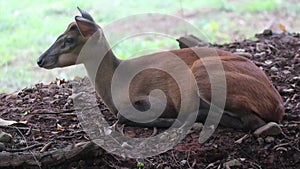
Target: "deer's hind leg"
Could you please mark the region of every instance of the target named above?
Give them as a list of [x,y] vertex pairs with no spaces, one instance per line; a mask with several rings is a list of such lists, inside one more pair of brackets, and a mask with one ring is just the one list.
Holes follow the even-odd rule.
[[[213,121],[216,120],[213,115],[212,118],[213,119],[208,119],[207,118],[209,111],[208,109],[200,109],[197,117],[197,121],[200,122],[204,123],[207,120],[214,122],[214,124],[219,124],[225,127],[227,127],[241,130],[248,131],[252,131],[266,124],[266,122],[254,113],[245,113],[245,115],[241,117],[237,116],[236,116],[232,113],[228,111],[224,111],[221,118],[219,122],[217,121]],[[211,112],[214,113],[216,112]]]

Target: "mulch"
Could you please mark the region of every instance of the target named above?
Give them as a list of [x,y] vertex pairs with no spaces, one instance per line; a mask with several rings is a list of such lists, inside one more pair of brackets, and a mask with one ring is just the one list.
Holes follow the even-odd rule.
[[[81,83],[83,79],[79,78],[69,81],[58,79],[49,84],[37,84],[33,87],[27,88],[10,94],[0,93],[0,118],[20,122],[10,126],[0,128],[4,132],[9,133],[12,137],[12,141],[5,143],[0,143],[0,168],[7,168],[125,168],[138,168],[138,163],[143,164],[145,168],[161,168],[165,169],[176,168],[205,168],[209,169],[226,168],[250,168],[257,169],[264,168],[275,169],[279,168],[288,169],[300,168],[300,66],[300,34],[292,33],[275,34],[266,31],[261,34],[257,34],[255,39],[220,45],[216,44],[210,45],[219,48],[246,56],[265,72],[281,94],[285,103],[286,113],[283,120],[280,124],[284,134],[265,138],[257,137],[252,134],[221,127],[218,128],[211,138],[201,145],[198,141],[199,133],[195,128],[174,148],[164,153],[143,159],[131,159],[107,152],[89,141],[89,137],[82,128],[72,101],[72,85]],[[133,137],[146,137],[151,135],[153,129],[143,128],[125,127],[125,135]],[[98,97],[98,106],[108,122],[112,125],[116,120],[116,116],[112,115]],[[237,141],[242,138],[241,142]]]

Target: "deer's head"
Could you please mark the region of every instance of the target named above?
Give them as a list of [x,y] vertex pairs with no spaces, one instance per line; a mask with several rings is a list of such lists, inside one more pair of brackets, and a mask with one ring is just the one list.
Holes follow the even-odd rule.
[[52,46],[39,57],[37,63],[41,67],[47,69],[52,69],[58,67],[64,67],[77,64],[78,63],[77,59],[80,52],[83,46],[90,37],[95,33],[101,29],[95,22],[91,15],[84,11],[78,8],[82,16],[75,16],[75,22],[70,23],[66,30],[63,34],[59,36]]

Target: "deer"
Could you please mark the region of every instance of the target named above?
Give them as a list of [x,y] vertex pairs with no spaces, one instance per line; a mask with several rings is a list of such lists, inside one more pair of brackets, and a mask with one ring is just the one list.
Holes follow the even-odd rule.
[[[157,67],[157,65],[171,69],[178,69],[176,63],[166,55],[173,55],[186,64],[197,85],[191,85],[191,91],[197,91],[197,93],[190,92],[191,97],[197,97],[197,110],[196,121],[203,122],[207,118],[212,97],[212,92],[209,74],[206,70],[208,66],[214,70],[215,62],[218,59],[223,67],[227,87],[226,94],[226,100],[222,116],[221,115],[220,125],[238,130],[253,131],[265,125],[270,122],[280,122],[285,112],[283,101],[279,93],[262,70],[251,61],[245,57],[222,50],[210,47],[198,47],[177,49],[155,53],[121,61],[113,52],[105,36],[102,28],[96,23],[91,15],[87,12],[78,8],[82,16],[75,16],[75,21],[70,23],[64,33],[61,34],[48,50],[47,50],[38,58],[37,63],[39,67],[47,69],[60,68],[79,64],[83,64],[87,70],[88,75],[95,75],[95,79],[90,79],[96,91],[110,111],[117,115],[120,123],[148,127],[170,127],[174,121],[165,121],[177,118],[181,105],[181,99],[180,89],[173,78],[164,71],[153,69],[147,69],[140,72],[130,81],[129,94],[130,101],[126,101],[122,104],[131,104],[138,110],[146,113],[151,105],[149,96],[153,90],[158,89],[164,92],[166,103],[164,109],[157,119],[143,123],[135,122],[126,118],[114,103],[112,92],[112,80],[116,71],[121,64],[126,63],[129,70],[135,65],[145,65],[149,67]],[[92,71],[87,69],[94,66],[93,61],[90,57],[79,57],[84,45],[98,33],[99,44],[93,47],[105,52],[97,54],[104,56],[102,62]],[[124,93],[120,90],[116,91],[119,98],[123,97]],[[216,69],[212,76],[217,76],[219,72]],[[184,112],[183,116],[189,116],[191,112]],[[143,114],[138,114],[135,116],[143,116]]]

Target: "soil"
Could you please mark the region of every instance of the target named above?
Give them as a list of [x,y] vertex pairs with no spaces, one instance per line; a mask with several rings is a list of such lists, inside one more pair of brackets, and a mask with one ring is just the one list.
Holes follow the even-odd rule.
[[[12,136],[12,141],[0,144],[0,167],[5,168],[122,168],[138,168],[137,164],[143,164],[145,168],[205,168],[209,169],[220,168],[252,168],[256,169],[265,168],[274,169],[278,168],[295,169],[300,168],[300,76],[300,34],[292,34],[288,33],[276,34],[267,31],[256,35],[257,40],[247,40],[221,45],[215,44],[211,46],[242,54],[250,59],[267,74],[280,93],[285,103],[286,113],[283,120],[280,124],[284,134],[266,137],[257,137],[252,134],[227,128],[219,127],[210,139],[201,145],[198,141],[200,131],[194,128],[180,143],[171,150],[161,154],[143,159],[131,159],[107,152],[95,145],[88,144],[89,138],[82,128],[77,115],[77,111],[73,107],[72,96],[72,84],[82,82],[82,78],[76,78],[72,81],[56,80],[49,84],[37,84],[33,87],[24,89],[11,94],[0,94],[0,118],[17,121],[20,123],[4,127],[0,127],[0,131],[8,133]],[[133,137],[150,137],[153,129],[132,127],[125,127],[125,135]],[[108,122],[112,125],[116,120],[116,118],[106,107],[98,97],[98,106]],[[241,142],[236,141],[242,138]]]

